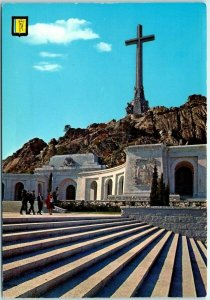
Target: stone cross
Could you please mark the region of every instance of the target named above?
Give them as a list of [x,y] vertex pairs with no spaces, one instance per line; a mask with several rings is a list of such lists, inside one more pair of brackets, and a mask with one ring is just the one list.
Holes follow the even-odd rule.
[[135,92],[133,104],[133,113],[136,114],[142,113],[148,110],[148,101],[145,100],[143,84],[143,43],[146,42],[151,41],[155,39],[155,35],[143,36],[142,31],[142,25],[138,25],[137,28],[137,38],[131,39],[124,42],[126,46],[135,44],[137,45],[136,56],[136,79]]

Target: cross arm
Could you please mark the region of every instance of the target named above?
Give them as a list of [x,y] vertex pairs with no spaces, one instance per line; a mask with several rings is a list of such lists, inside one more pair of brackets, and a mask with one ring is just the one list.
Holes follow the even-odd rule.
[[150,36],[146,36],[141,38],[141,42],[146,42],[151,41],[155,39],[155,36],[153,35],[148,35]]
[[138,39],[134,38],[136,39],[132,39],[125,41],[125,44],[126,46],[136,44],[138,43]]

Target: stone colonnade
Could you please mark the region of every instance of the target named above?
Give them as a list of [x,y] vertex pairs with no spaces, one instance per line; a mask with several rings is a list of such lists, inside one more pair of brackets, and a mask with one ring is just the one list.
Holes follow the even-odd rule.
[[45,174],[4,174],[2,185],[4,189],[3,200],[21,200],[21,192],[23,188],[30,191],[34,190],[37,196],[39,191],[44,197],[47,197],[48,184],[50,173],[53,173],[52,186],[52,191],[58,187],[59,195],[59,200],[106,200],[109,195],[122,195],[124,186],[124,172],[125,166],[123,165],[118,167],[105,170],[86,172],[79,174],[72,169],[66,170],[63,172],[59,170],[53,170],[53,168],[49,169]]
[[31,190],[35,190],[36,195],[40,192],[46,197],[47,193],[49,178],[52,172],[52,190],[59,189],[59,200],[106,200],[111,195],[116,196],[121,195],[127,199],[130,197],[149,197],[151,187],[152,177],[155,165],[157,166],[159,177],[163,174],[164,182],[169,185],[170,194],[179,195],[188,198],[206,198],[206,192],[207,180],[206,168],[207,163],[206,156],[206,145],[167,146],[160,144],[146,145],[131,146],[126,149],[126,163],[120,166],[108,169],[98,163],[97,157],[92,154],[57,156],[52,157],[48,165],[36,169],[34,174],[11,174],[3,173],[2,192],[2,200],[18,200],[22,189]]

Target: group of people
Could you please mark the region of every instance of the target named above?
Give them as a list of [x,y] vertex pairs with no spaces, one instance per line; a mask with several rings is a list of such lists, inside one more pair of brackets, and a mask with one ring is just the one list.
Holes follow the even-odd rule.
[[[43,215],[42,214],[42,213],[44,202],[44,197],[39,192],[37,197],[36,198],[34,189],[32,192],[24,190],[23,188],[22,195],[22,205],[20,210],[20,214],[23,214],[23,211],[30,215],[32,211],[33,215],[35,215],[36,214],[34,209],[34,205],[36,199],[37,200],[38,208],[37,214]],[[56,203],[57,199],[57,188],[53,193],[49,192],[46,201],[45,199],[46,206],[50,215],[52,215],[52,211],[54,208],[54,204]],[[28,202],[30,206],[28,209]]]

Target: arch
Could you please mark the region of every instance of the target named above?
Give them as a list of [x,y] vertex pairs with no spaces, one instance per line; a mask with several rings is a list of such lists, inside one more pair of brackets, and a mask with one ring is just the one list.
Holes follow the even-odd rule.
[[198,190],[198,167],[197,160],[193,157],[178,157],[180,158],[173,159],[171,160],[169,165],[168,168],[168,176],[170,191],[171,195],[175,193],[175,178],[176,170],[182,165],[188,166],[192,171],[193,169],[193,197],[196,197]]
[[14,196],[14,200],[18,201],[22,200],[21,199],[22,190],[24,189],[24,186],[22,182],[18,182],[17,184],[16,182]]
[[76,198],[76,189],[74,185],[68,185],[66,189],[66,200],[75,200]]
[[123,194],[124,180],[124,176],[121,176],[118,183],[118,195],[122,195]]
[[108,179],[105,184],[105,199],[107,199],[109,195],[112,195],[112,190],[113,184],[112,179]]
[[97,182],[96,181],[92,181],[91,185],[90,186],[90,200],[97,200]]
[[46,174],[46,176],[42,175],[39,175],[37,179],[37,186],[36,193],[40,192],[43,197],[46,198],[48,193],[47,190],[49,178]]
[[194,169],[191,163],[187,162],[188,161],[184,161],[179,163],[178,163],[175,168],[175,193],[180,195],[181,196],[188,196],[192,197],[193,195],[193,191],[194,173]]
[[[77,188],[77,184],[74,180],[69,178],[66,178],[61,181],[61,182],[57,184],[59,192],[59,198],[60,200],[64,200],[66,199],[67,201],[66,195],[67,197],[67,190],[68,186],[74,186],[75,190],[75,198],[76,200]],[[69,187],[68,193],[70,193],[70,189],[72,189],[73,192],[73,188],[70,188]],[[70,194],[68,194],[68,197],[70,197]],[[73,195],[72,193],[71,198]],[[70,200],[69,198],[68,200]]]
[[4,200],[4,198],[5,186],[3,182],[2,183],[2,200]]

